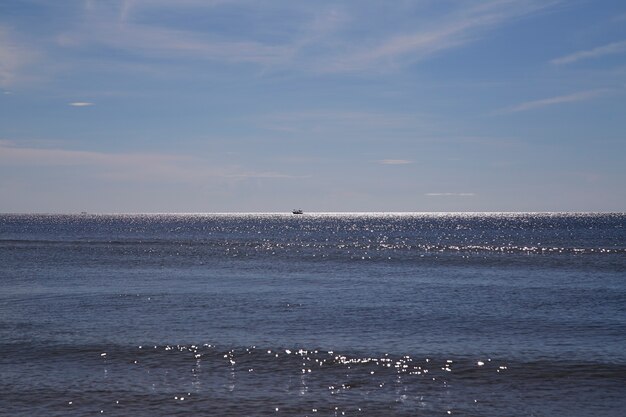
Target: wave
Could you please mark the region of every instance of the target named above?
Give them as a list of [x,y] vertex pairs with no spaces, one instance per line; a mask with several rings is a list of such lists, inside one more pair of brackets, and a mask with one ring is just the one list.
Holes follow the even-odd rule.
[[[626,382],[626,363],[587,361],[570,361],[559,358],[495,358],[473,354],[450,356],[419,353],[377,353],[349,352],[311,347],[245,346],[229,347],[211,343],[181,344],[149,344],[137,346],[64,344],[39,342],[26,344],[1,344],[3,375],[0,385],[3,395],[0,404],[8,415],[27,415],[43,411],[47,415],[90,414],[137,415],[185,415],[191,413],[213,416],[241,416],[306,415],[310,416],[377,415],[409,416],[414,415],[536,415],[537,407],[551,415],[588,415],[595,411],[604,416],[619,416],[624,404],[623,387]],[[549,413],[549,406],[558,409]]]
[[300,242],[294,241],[287,242],[262,240],[194,239],[181,240],[159,239],[125,239],[121,240],[97,239],[77,240],[49,239],[0,239],[0,245],[11,246],[15,245],[34,246],[40,245],[61,246],[83,246],[87,247],[100,246],[161,246],[227,249],[245,249],[258,252],[277,251],[290,251],[303,250],[325,252],[343,252],[348,253],[352,251],[389,252],[457,253],[484,253],[521,254],[546,254],[595,255],[626,254],[626,247],[569,247],[547,246],[472,244],[460,245],[429,244],[425,243],[420,244],[379,242],[339,242],[333,243],[304,241]]
[[149,344],[134,346],[112,345],[88,345],[51,342],[31,342],[28,346],[21,343],[2,343],[0,348],[4,353],[4,361],[10,360],[14,365],[30,363],[34,360],[49,361],[68,359],[105,364],[114,362],[127,363],[141,362],[150,366],[171,362],[186,363],[190,366],[197,366],[203,363],[224,367],[231,370],[249,371],[253,369],[278,370],[297,370],[303,373],[321,372],[327,369],[356,372],[373,370],[384,375],[414,375],[461,378],[471,380],[485,378],[494,374],[506,375],[510,378],[542,380],[546,378],[557,379],[603,380],[626,381],[626,363],[622,362],[585,360],[575,361],[564,358],[492,358],[485,354],[447,355],[427,354],[422,352],[398,353],[379,353],[349,352],[317,347],[299,347],[243,346],[233,347],[211,343],[169,344]]

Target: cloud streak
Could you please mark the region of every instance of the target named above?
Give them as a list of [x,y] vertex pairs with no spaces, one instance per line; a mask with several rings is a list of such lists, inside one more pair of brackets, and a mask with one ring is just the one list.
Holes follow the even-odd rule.
[[327,72],[338,72],[357,71],[388,68],[421,60],[430,55],[474,41],[481,38],[487,30],[492,29],[509,21],[551,6],[554,2],[539,3],[534,1],[502,0],[495,0],[460,10],[460,11],[427,29],[405,34],[397,34],[360,50],[344,54],[322,71]]
[[277,113],[262,115],[259,119],[260,126],[273,130],[293,131],[304,130],[326,130],[336,128],[349,128],[354,129],[358,128],[373,129],[396,129],[414,126],[417,124],[423,124],[420,116],[412,114],[358,111],[325,111],[311,110],[310,111]]
[[165,181],[193,183],[210,180],[221,181],[261,178],[268,179],[281,179],[302,178],[304,177],[273,172],[254,172],[238,166],[229,166],[216,164],[202,158],[183,155],[155,154],[151,153],[112,153],[76,150],[26,147],[20,147],[9,141],[0,140],[0,165],[25,168],[50,169],[56,167],[76,167],[86,179],[90,176],[101,179],[119,181],[135,181],[146,182]]
[[57,36],[56,41],[59,46],[66,48],[81,48],[87,46],[102,46],[119,50],[137,57],[165,60],[178,65],[183,59],[216,62],[226,64],[240,64],[251,63],[266,67],[280,67],[292,58],[297,48],[296,42],[264,42],[251,37],[246,38],[243,34],[236,38],[217,32],[211,32],[210,26],[204,28],[182,29],[169,27],[164,24],[135,19],[133,14],[163,15],[172,11],[195,10],[199,13],[224,5],[243,2],[236,0],[219,0],[207,1],[189,0],[173,3],[162,0],[150,1],[139,0],[135,1],[126,0],[107,4],[89,2],[82,21]]
[[588,90],[565,95],[525,102],[502,110],[495,113],[512,113],[521,112],[554,105],[586,101],[597,98],[608,94],[611,91],[607,89],[598,89],[594,90]]
[[74,107],[87,107],[92,106],[95,104],[91,102],[71,102],[67,105]]
[[177,58],[188,58],[229,63],[254,63],[264,65],[277,65],[289,59],[294,53],[293,46],[269,45],[254,41],[215,41],[196,33],[164,28],[156,28],[134,24],[114,25],[95,23],[88,35],[81,32],[61,35],[58,40],[62,46],[80,46],[86,43],[97,43],[143,56],[168,59]]
[[583,60],[596,58],[604,56],[626,52],[626,41],[612,43],[602,46],[587,50],[580,51],[561,57],[552,60],[551,63],[555,65],[562,65],[574,63]]
[[[377,27],[370,21],[374,16],[361,13],[348,7],[324,6],[313,8],[294,3],[282,8],[298,22],[281,21],[275,31],[282,36],[268,36],[255,32],[252,25],[249,32],[243,30],[235,36],[211,32],[211,28],[187,28],[183,30],[135,19],[132,15],[152,12],[165,13],[170,2],[126,1],[118,3],[119,7],[103,6],[93,2],[86,10],[84,23],[57,37],[58,44],[65,47],[79,47],[87,45],[103,45],[139,56],[170,60],[191,59],[230,64],[255,64],[266,70],[290,70],[319,73],[333,73],[371,71],[378,72],[419,61],[432,54],[478,40],[488,31],[515,19],[537,12],[553,5],[556,1],[518,0],[492,0],[484,2],[465,2],[446,13],[427,22],[417,21],[420,30],[411,32],[380,30],[367,39],[347,35],[354,29]],[[220,0],[207,2],[186,0],[182,6],[200,11],[211,7],[219,15],[221,6],[236,4],[240,6],[237,10],[250,18],[259,14],[254,3],[237,0]]]
[[414,162],[413,161],[402,159],[385,159],[377,161],[379,164],[388,165],[402,165],[411,164]]
[[473,197],[477,195],[474,193],[466,193],[468,192],[463,193],[459,193],[441,192],[436,192],[432,193],[428,193],[424,194],[427,196],[436,197]]
[[311,175],[294,175],[284,174],[273,172],[243,172],[245,173],[231,174],[225,174],[219,175],[224,178],[243,179],[298,179],[311,178]]
[[7,87],[15,84],[21,79],[25,77],[23,69],[35,60],[36,54],[31,50],[25,46],[19,43],[10,35],[8,30],[0,26],[0,86]]

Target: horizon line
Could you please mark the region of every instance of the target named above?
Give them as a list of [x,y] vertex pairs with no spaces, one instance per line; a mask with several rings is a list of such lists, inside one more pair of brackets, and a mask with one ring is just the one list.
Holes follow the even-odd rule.
[[290,211],[283,211],[275,212],[271,211],[233,212],[88,212],[84,211],[78,212],[0,212],[0,215],[17,215],[21,216],[34,215],[91,216],[152,215],[196,216],[219,215],[286,215],[290,216],[323,215],[393,215],[456,214],[481,214],[485,215],[492,214],[617,214],[626,215],[626,211],[585,211],[575,210],[573,211],[563,210],[557,211],[317,211],[305,212],[299,215],[295,215]]

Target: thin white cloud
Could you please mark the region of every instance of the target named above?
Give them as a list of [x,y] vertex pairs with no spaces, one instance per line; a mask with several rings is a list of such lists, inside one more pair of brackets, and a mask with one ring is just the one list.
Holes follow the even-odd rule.
[[71,102],[67,104],[70,106],[77,107],[85,107],[92,106],[95,104],[91,102]]
[[434,53],[456,47],[481,38],[487,30],[492,29],[507,22],[552,6],[555,2],[551,1],[539,2],[528,0],[494,0],[463,9],[443,21],[436,22],[431,28],[411,33],[396,35],[382,41],[377,44],[368,45],[360,50],[340,56],[332,64],[320,69],[325,72],[335,72],[369,70],[374,69],[380,70],[390,66],[418,61]]
[[411,164],[414,162],[413,161],[402,159],[385,159],[377,161],[379,164],[388,165],[400,165]]
[[[224,4],[229,4],[242,2],[242,0],[177,0],[173,2],[170,0],[122,0],[120,8],[120,20],[125,21],[132,17],[133,13],[140,12],[145,9],[164,8],[174,8],[179,9],[183,7],[192,7],[196,8],[203,7],[213,7]],[[87,9],[94,8],[93,2],[89,0]]]
[[168,9],[177,10],[183,8],[196,9],[200,12],[219,6],[236,4],[244,6],[243,11],[259,14],[254,10],[260,6],[254,2],[246,0],[183,0],[173,3],[168,0],[126,0],[121,3],[119,20],[112,22],[112,16],[102,16],[102,10],[93,9],[88,17],[89,25],[78,32],[65,34],[59,37],[60,43],[66,45],[81,45],[87,42],[104,44],[109,46],[152,57],[196,59],[224,63],[250,63],[262,66],[264,69],[279,68],[309,68],[311,64],[306,57],[298,56],[302,49],[312,46],[324,49],[322,45],[327,35],[336,31],[348,18],[336,8],[310,7],[293,3],[283,9],[289,9],[300,17],[306,16],[301,24],[295,25],[283,22],[276,22],[277,32],[283,31],[285,36],[271,40],[263,40],[253,34],[245,35],[241,32],[235,40],[230,36],[205,30],[182,30],[153,25],[139,24],[133,21],[132,14],[163,12]]
[[260,172],[256,173],[252,172],[244,172],[246,173],[230,174],[224,174],[220,176],[225,178],[242,179],[298,179],[309,178],[312,176],[306,175],[296,175],[284,174],[273,172]]
[[591,90],[578,92],[566,95],[564,95],[526,102],[501,110],[495,113],[511,113],[520,112],[553,105],[577,102],[580,102],[593,99],[610,93],[610,90],[606,89],[597,89],[595,90]]
[[555,65],[561,65],[573,63],[581,60],[597,58],[599,57],[626,52],[626,41],[612,43],[602,46],[587,50],[580,51],[561,57],[552,60],[551,63]]
[[35,52],[24,45],[16,41],[10,34],[8,30],[0,26],[0,86],[7,87],[15,84],[20,80],[27,77],[22,69],[34,61],[36,56]]
[[357,132],[378,130],[387,133],[391,131],[414,129],[418,126],[423,131],[428,130],[431,123],[425,116],[405,113],[356,111],[328,111],[310,110],[312,111],[289,112],[266,114],[258,118],[257,122],[260,127],[274,131],[292,133],[311,133],[318,134],[330,132]]
[[[452,48],[481,38],[490,30],[516,19],[550,7],[559,0],[495,0],[459,3],[450,12],[416,24],[421,30],[410,33],[378,31],[368,39],[348,35],[351,31],[367,24],[372,15],[364,15],[346,5],[311,7],[298,3],[290,3],[287,9],[300,19],[297,25],[279,21],[275,32],[283,35],[278,37],[241,32],[236,36],[210,32],[210,27],[205,30],[183,30],[147,23],[146,19],[134,19],[135,15],[163,12],[174,4],[163,0],[125,0],[116,4],[88,2],[84,24],[73,27],[56,38],[60,46],[77,47],[88,45],[104,45],[136,55],[167,60],[174,64],[180,59],[195,59],[226,63],[252,63],[266,69],[292,69],[300,71],[323,73],[358,71],[379,71],[417,61],[437,52]],[[255,11],[259,6],[253,2],[241,0],[184,0],[178,7],[196,8],[200,11],[226,3],[240,3],[244,11],[259,15]]]
[[[134,55],[165,60],[175,63],[180,59],[192,59],[231,63],[253,63],[265,66],[278,65],[292,58],[295,48],[292,44],[271,44],[239,38],[235,40],[223,35],[218,36],[214,33],[196,30],[183,30],[136,22],[129,17],[131,10],[139,9],[144,12],[148,12],[172,6],[174,3],[162,1],[122,1],[119,5],[103,3],[92,3],[85,11],[84,22],[69,29],[56,37],[57,44],[63,47],[81,47],[89,45],[100,45],[125,51]],[[193,7],[206,7],[231,1],[219,1],[205,2],[193,0],[186,0],[181,4],[175,3],[176,8],[182,5]]]
[[178,155],[147,153],[114,153],[87,151],[53,148],[42,148],[18,146],[13,142],[6,140],[0,140],[0,165],[6,166],[27,167],[38,170],[59,167],[76,167],[86,177],[91,176],[95,178],[118,181],[139,181],[143,182],[166,181],[192,183],[210,180],[221,181],[259,178],[272,179],[304,178],[300,176],[270,172],[254,172],[238,166],[230,166],[217,164],[203,158],[185,155]]
[[63,35],[58,39],[61,44],[67,46],[78,46],[82,44],[91,42],[102,43],[108,46],[151,57],[169,59],[183,57],[229,63],[254,63],[264,65],[276,65],[286,61],[293,55],[294,50],[292,46],[268,45],[254,41],[219,41],[211,40],[196,33],[162,28],[143,27],[140,25],[129,24],[112,28],[108,25],[93,27],[89,36],[81,33]]
[[51,148],[39,148],[18,146],[11,141],[3,140],[0,143],[0,161],[14,165],[62,166],[78,166],[82,165],[119,167],[124,166],[159,164],[178,162],[182,162],[186,158],[154,154],[134,154],[112,153],[86,151]]
[[457,196],[464,197],[472,197],[476,195],[475,193],[466,193],[468,192],[460,193],[440,192],[436,193],[428,193],[424,194],[427,196],[444,197],[453,197]]

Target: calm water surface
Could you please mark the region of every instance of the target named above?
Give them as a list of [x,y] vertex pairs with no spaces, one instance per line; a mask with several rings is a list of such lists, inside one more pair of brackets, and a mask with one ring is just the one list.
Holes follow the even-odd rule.
[[96,215],[0,215],[0,415],[115,415],[302,416],[447,416],[623,416],[626,403],[626,214],[418,214],[364,214]]

